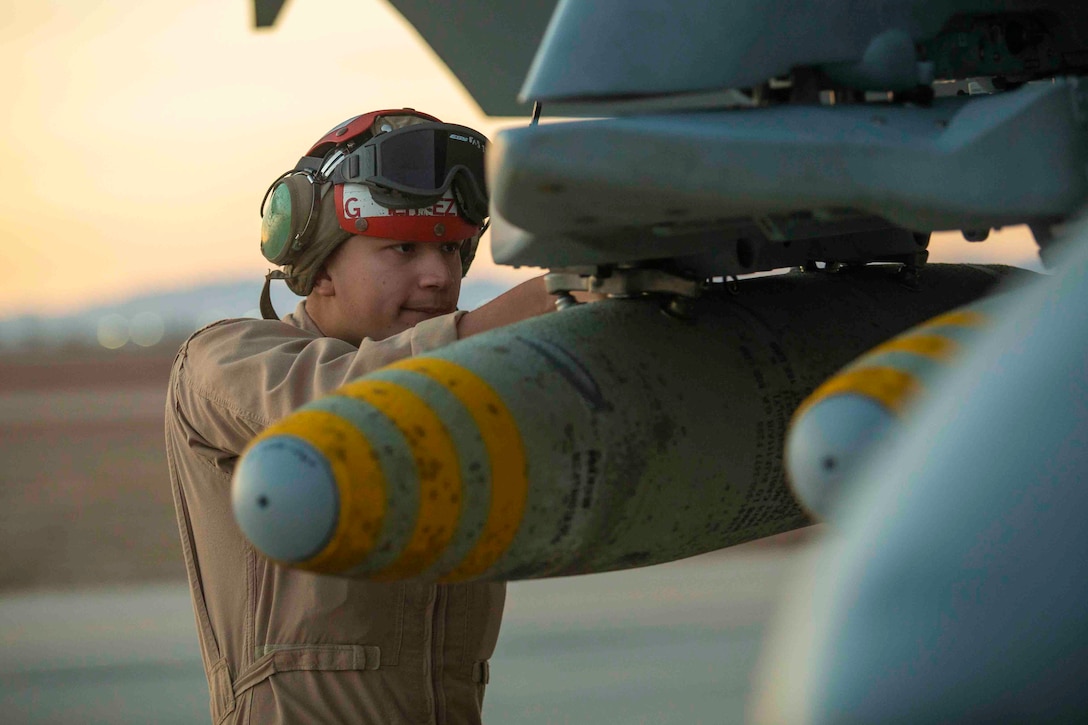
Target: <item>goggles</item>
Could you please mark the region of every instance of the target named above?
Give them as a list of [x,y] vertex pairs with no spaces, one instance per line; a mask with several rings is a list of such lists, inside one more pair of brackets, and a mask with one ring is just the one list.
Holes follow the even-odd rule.
[[471,224],[482,226],[488,215],[488,197],[484,168],[484,156],[488,142],[486,137],[465,126],[426,122],[407,126],[374,136],[355,148],[349,146],[338,149],[323,160],[319,175],[338,186],[346,183],[363,184],[369,187],[375,201],[390,209],[419,208],[436,204],[447,192],[452,191],[461,215]]

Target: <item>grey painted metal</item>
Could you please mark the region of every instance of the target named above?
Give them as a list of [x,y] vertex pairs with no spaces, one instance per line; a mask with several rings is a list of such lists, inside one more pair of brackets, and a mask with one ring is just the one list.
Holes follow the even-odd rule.
[[[1075,50],[1086,45],[1085,14],[1075,0],[872,0],[863,3],[804,0],[769,2],[762,0],[689,0],[668,3],[657,0],[561,0],[521,91],[522,99],[546,101],[632,97],[733,88],[749,88],[789,74],[797,67],[823,67],[857,88],[892,89],[913,83],[926,82],[925,71],[918,75],[915,46],[934,39],[954,16],[1043,12],[1052,18],[1053,32],[1063,37],[1056,50]],[[972,58],[960,58],[953,43],[948,49],[949,74],[991,75],[994,70],[979,62],[974,38]],[[1016,57],[1004,43],[985,44],[986,59],[997,53]]]
[[1088,303],[1088,231],[1082,226],[1074,233],[1072,254],[1056,273],[1015,294],[1000,310],[1000,320],[944,379],[893,447],[866,467],[845,512],[840,535],[788,598],[805,595],[804,611],[793,611],[783,619],[768,657],[758,723],[1081,722],[1088,720],[1088,621],[1085,553],[1088,549],[1088,384],[1088,327],[1083,322]]
[[[901,284],[890,269],[872,267],[847,274],[792,274],[743,281],[737,295],[701,297],[694,320],[681,321],[662,313],[659,299],[616,300],[579,306],[462,341],[424,356],[453,362],[488,383],[510,413],[525,447],[529,496],[515,538],[481,578],[519,579],[614,570],[674,560],[806,525],[810,521],[793,500],[782,473],[781,451],[786,428],[796,405],[831,373],[871,346],[936,314],[977,298],[1011,270],[937,264],[924,270],[918,289]],[[375,377],[412,388],[453,432],[472,427],[452,397],[421,386],[415,372],[390,367]],[[453,567],[480,515],[463,507],[484,504],[490,496],[469,491],[462,496],[462,522],[448,548],[434,553]],[[493,481],[488,477],[466,477],[462,486],[509,486],[509,481]],[[363,576],[374,569],[364,561],[342,574]],[[459,453],[463,469],[478,451],[474,445]]]
[[523,82],[534,53],[556,4],[556,0],[518,0],[514,2],[497,2],[493,0],[460,0],[444,3],[422,0],[389,0],[390,4],[400,12],[455,74],[486,114],[494,116],[524,116],[531,112],[531,103],[517,101],[517,90]]
[[[405,18],[457,77],[486,115],[494,116],[528,116],[531,110],[531,103],[518,101],[517,95],[557,0],[457,0],[453,2],[436,2],[432,0],[387,0]],[[286,0],[254,0],[256,27],[272,27]],[[361,56],[366,54],[365,42],[359,50]],[[356,20],[365,26],[365,16]]]
[[302,561],[318,552],[331,536],[338,518],[339,496],[333,474],[325,457],[309,443],[294,436],[282,436],[256,443],[254,454],[243,457],[239,465],[236,478],[239,483],[232,488],[232,509],[240,528],[257,548],[273,559],[284,561]]
[[[1028,85],[1016,91],[987,96],[940,99],[930,108],[866,105],[826,107],[781,106],[746,110],[609,119],[548,125],[502,131],[492,149],[490,163],[493,209],[498,214],[493,250],[496,262],[519,265],[560,266],[691,255],[747,240],[752,247],[748,266],[718,274],[772,268],[780,263],[774,251],[794,237],[807,238],[842,231],[844,220],[870,215],[916,231],[989,227],[1066,218],[1088,195],[1088,138],[1081,85],[1074,79]],[[886,228],[863,242],[881,252],[878,241],[890,235]]]
[[[818,65],[828,77],[850,87],[892,89],[927,82],[934,72],[941,78],[1069,72],[1081,59],[1077,52],[1088,42],[1088,12],[1073,0],[1053,0],[1041,3],[1028,0],[881,0],[858,10],[850,2],[781,2],[693,0],[665,3],[650,0],[567,2],[549,25],[557,0],[460,0],[454,4],[424,0],[389,0],[451,69],[487,115],[528,116],[532,100],[547,100],[547,113],[562,116],[590,116],[743,105],[751,101],[734,91],[787,74],[797,66]],[[284,5],[283,0],[253,0],[256,27],[273,27]],[[954,25],[942,35],[937,32],[959,13],[980,14],[974,25]],[[534,54],[548,27],[552,28],[535,58]],[[989,13],[1006,13],[994,24]]]
[[287,0],[253,0],[254,12],[254,21],[257,28],[273,27],[282,9]]

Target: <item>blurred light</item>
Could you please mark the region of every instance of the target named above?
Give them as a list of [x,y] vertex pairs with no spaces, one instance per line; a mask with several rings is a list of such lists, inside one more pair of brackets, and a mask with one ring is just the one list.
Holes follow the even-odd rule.
[[108,349],[117,349],[125,345],[129,338],[130,330],[128,320],[119,314],[113,313],[104,316],[98,321],[97,339],[102,346]]
[[158,343],[163,337],[165,328],[161,316],[152,312],[141,312],[133,317],[130,326],[131,339],[136,344],[142,347],[149,347]]

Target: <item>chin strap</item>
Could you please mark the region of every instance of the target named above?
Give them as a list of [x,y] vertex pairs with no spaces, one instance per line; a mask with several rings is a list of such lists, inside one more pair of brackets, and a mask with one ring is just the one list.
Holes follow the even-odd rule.
[[283,280],[287,279],[287,275],[280,270],[272,270],[266,275],[260,298],[259,307],[263,319],[270,320],[280,320],[273,307],[270,295],[270,284],[272,280],[280,279]]

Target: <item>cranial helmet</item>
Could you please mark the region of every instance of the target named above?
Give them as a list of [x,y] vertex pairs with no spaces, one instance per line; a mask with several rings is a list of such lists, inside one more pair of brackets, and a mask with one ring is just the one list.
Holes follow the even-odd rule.
[[261,250],[267,260],[284,268],[268,274],[261,297],[261,313],[267,319],[277,319],[270,300],[269,285],[272,279],[284,279],[295,294],[308,295],[321,265],[339,245],[355,234],[412,242],[460,242],[463,275],[469,269],[488,216],[488,196],[484,173],[484,155],[489,141],[483,135],[467,127],[443,123],[434,117],[407,108],[372,112],[351,118],[326,133],[293,168],[277,178],[267,191],[261,205],[262,223]]

